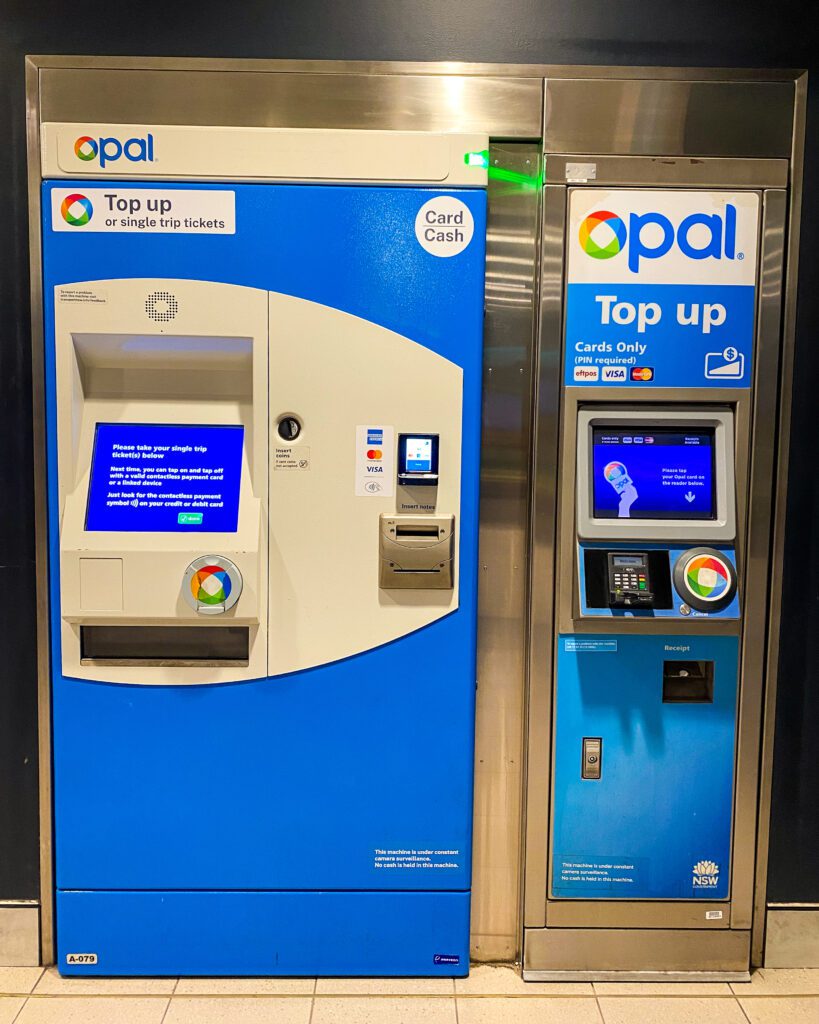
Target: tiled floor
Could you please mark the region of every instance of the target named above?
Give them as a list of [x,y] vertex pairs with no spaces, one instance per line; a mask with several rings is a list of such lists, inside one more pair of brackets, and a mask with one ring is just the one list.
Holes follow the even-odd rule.
[[672,983],[524,983],[513,968],[477,966],[466,979],[318,979],[63,979],[52,969],[0,967],[0,1024],[819,1024],[819,970],[761,970],[746,984]]

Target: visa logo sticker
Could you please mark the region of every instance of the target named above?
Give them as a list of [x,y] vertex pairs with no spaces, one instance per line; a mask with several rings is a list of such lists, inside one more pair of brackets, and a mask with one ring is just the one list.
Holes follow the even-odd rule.
[[605,382],[626,382],[628,378],[627,366],[621,365],[615,365],[613,366],[606,366],[602,367],[602,380]]

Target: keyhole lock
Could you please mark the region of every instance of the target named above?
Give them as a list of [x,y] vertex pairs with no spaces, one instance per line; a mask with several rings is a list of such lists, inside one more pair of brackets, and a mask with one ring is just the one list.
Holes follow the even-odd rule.
[[284,441],[291,442],[297,439],[301,432],[302,427],[300,422],[295,416],[286,416],[280,419],[278,425],[278,434]]

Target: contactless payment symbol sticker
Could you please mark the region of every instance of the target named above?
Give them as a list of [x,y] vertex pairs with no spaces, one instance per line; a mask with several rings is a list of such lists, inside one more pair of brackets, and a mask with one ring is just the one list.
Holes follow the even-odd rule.
[[200,558],[191,563],[186,570],[183,581],[182,592],[187,603],[196,611],[203,614],[220,614],[235,606],[241,593],[243,584],[241,573],[233,562],[224,556],[208,555]]
[[61,216],[66,223],[72,226],[81,226],[87,224],[93,215],[93,205],[88,197],[80,193],[71,193],[64,198],[60,207]]
[[715,550],[704,548],[686,552],[681,555],[674,568],[674,584],[681,597],[692,607],[700,611],[717,611],[727,606],[734,596],[736,589],[736,573],[731,563]]

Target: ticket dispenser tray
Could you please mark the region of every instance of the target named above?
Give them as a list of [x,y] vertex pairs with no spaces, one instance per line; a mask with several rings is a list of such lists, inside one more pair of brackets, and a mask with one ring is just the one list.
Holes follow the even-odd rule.
[[453,589],[454,532],[454,516],[408,515],[382,515],[379,522],[380,589]]

